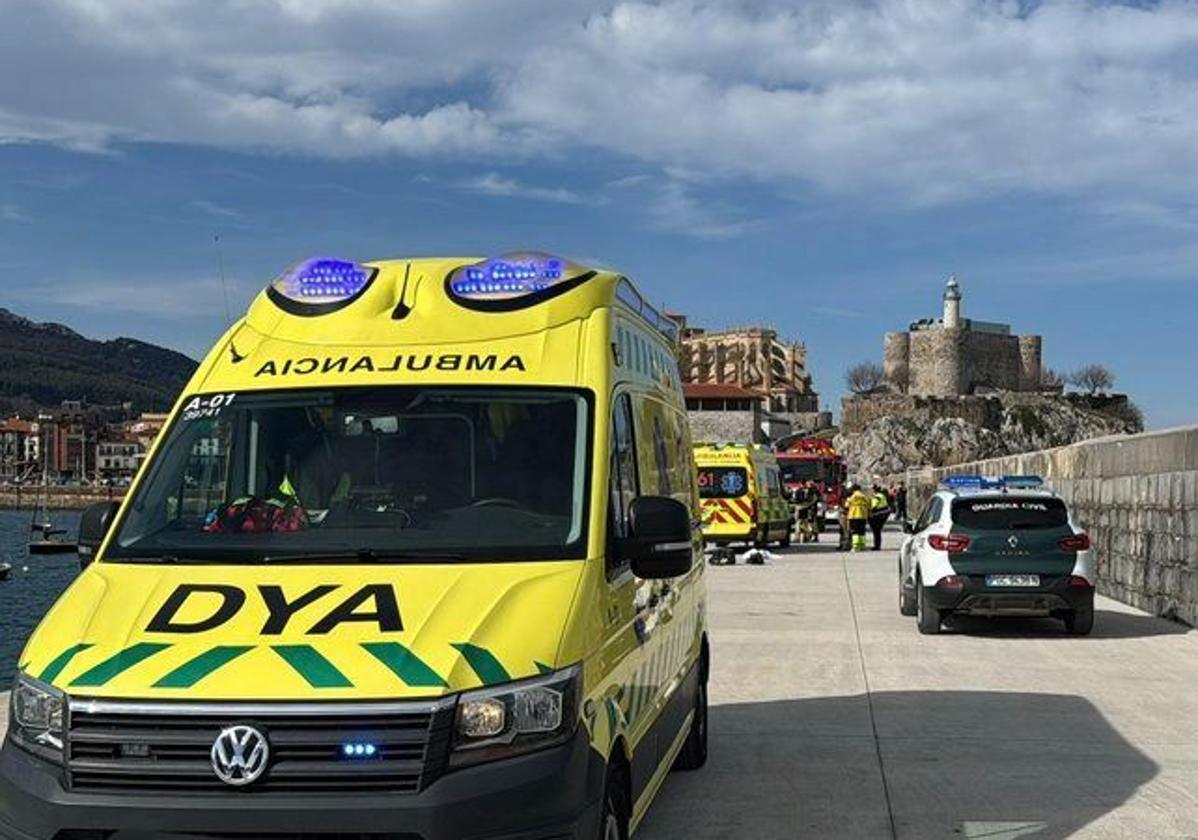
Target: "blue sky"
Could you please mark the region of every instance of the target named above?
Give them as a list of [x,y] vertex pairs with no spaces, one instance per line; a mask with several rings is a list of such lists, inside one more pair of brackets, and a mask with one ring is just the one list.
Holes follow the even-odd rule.
[[444,252],[485,254],[534,247],[620,267],[660,302],[712,327],[764,322],[808,344],[817,387],[830,404],[839,400],[845,367],[881,355],[882,333],[936,313],[945,276],[959,274],[968,315],[1043,334],[1046,364],[1062,370],[1095,360],[1109,364],[1155,428],[1198,421],[1197,349],[1190,334],[1198,303],[1198,3],[990,2],[986,0],[891,0],[783,3],[748,0],[592,3],[305,0],[258,2],[0,0],[0,270],[0,305],[100,337],[132,335],[200,355],[225,321],[213,236],[220,235],[234,312],[283,267],[313,253],[363,258]]

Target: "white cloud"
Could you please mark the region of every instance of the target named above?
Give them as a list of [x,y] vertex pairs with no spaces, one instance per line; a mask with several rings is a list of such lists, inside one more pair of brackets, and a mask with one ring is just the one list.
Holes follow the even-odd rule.
[[210,216],[222,219],[239,220],[243,218],[243,214],[234,208],[228,207],[219,203],[203,199],[199,199],[191,202],[192,206],[204,213]]
[[[688,180],[749,178],[788,191],[798,184],[890,201],[933,203],[1014,191],[1117,196],[1129,206],[1193,206],[1198,183],[1198,2],[1173,0],[1145,6],[1065,0],[1023,4],[997,0],[812,0],[803,4],[754,0],[669,0],[663,3],[512,0],[483,4],[444,0],[275,0],[271,2],[156,0],[0,0],[0,142],[49,142],[93,151],[123,140],[176,142],[338,157],[392,153],[490,161],[603,151],[640,160],[660,171],[687,170]],[[665,216],[684,214],[689,187],[678,183],[658,198]],[[496,177],[490,187],[533,198],[528,187]]]
[[[57,279],[28,289],[16,288],[7,290],[15,300],[57,305],[106,313],[120,313],[172,323],[184,323],[198,319],[220,324],[225,322],[224,291],[221,281],[215,277],[168,277],[158,276],[142,278],[88,276]],[[242,312],[261,288],[257,285],[229,278],[226,283],[231,312],[235,317]],[[137,333],[130,327],[127,332]]]
[[457,185],[460,189],[485,195],[500,197],[512,197],[567,204],[580,204],[587,201],[582,195],[574,191],[563,188],[549,188],[526,185],[517,180],[492,172],[477,177],[461,180]]
[[651,221],[658,229],[704,239],[725,239],[737,236],[757,225],[757,221],[743,218],[737,210],[723,202],[699,197],[695,194],[694,189],[683,181],[676,178],[650,181],[639,186],[645,196],[644,207]]
[[19,206],[13,203],[0,203],[0,221],[10,222],[27,223],[32,221],[31,217]]

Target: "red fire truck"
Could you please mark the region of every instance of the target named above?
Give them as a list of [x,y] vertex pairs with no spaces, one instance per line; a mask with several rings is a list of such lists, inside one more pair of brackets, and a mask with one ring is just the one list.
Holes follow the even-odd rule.
[[830,441],[816,438],[793,438],[780,440],[776,447],[776,455],[780,467],[782,480],[788,492],[793,494],[806,480],[814,481],[819,489],[825,522],[834,524],[838,518],[838,510],[844,498],[846,468],[843,458],[838,454]]

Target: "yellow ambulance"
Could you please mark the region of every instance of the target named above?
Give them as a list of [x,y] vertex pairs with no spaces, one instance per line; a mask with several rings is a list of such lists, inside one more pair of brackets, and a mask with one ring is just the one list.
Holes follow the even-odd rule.
[[750,543],[760,549],[774,543],[788,548],[791,543],[792,514],[781,480],[780,469],[773,453],[765,447],[758,445],[704,443],[695,445],[695,456],[702,509],[703,533],[708,544]]
[[336,259],[307,260],[272,282],[199,366],[123,505],[89,509],[79,539],[94,559],[45,617],[23,651],[0,766],[0,836],[27,838],[170,832],[226,836],[388,836],[415,840],[559,837],[620,840],[635,830],[671,768],[695,769],[706,761],[708,650],[699,507],[691,443],[674,352],[675,329],[624,276],[540,253],[489,259],[398,259],[362,264]]

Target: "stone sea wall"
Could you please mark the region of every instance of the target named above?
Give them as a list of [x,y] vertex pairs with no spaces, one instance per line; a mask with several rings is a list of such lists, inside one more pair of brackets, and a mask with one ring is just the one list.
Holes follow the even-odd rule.
[[912,490],[912,516],[943,476],[973,472],[985,475],[1034,474],[1043,476],[1070,506],[1076,522],[1091,536],[1098,554],[1099,592],[1147,611],[1198,626],[1198,425],[1171,430],[1100,438],[1063,447],[907,474]]
[[[81,510],[96,502],[105,501],[120,501],[124,496],[125,488],[89,487],[50,487],[48,495],[48,508],[56,510]],[[41,487],[27,486],[0,486],[0,509],[31,509],[40,505]]]

